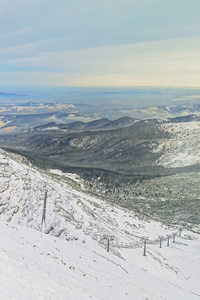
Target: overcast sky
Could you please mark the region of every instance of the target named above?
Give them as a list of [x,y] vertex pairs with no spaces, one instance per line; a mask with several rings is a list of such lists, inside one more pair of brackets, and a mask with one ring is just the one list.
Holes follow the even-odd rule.
[[127,86],[187,86],[200,87],[200,0],[194,0],[79,0],[0,0],[0,85],[5,87],[14,86]]

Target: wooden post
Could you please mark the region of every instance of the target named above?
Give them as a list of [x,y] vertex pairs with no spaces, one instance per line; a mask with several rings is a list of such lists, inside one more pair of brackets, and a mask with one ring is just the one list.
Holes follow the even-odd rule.
[[183,227],[179,228],[179,237],[181,237],[181,235],[183,228],[181,228]]
[[170,235],[167,235],[167,247],[169,247],[169,241]]
[[146,256],[146,248],[147,238],[145,238],[144,241],[144,251],[143,255]]
[[173,238],[173,243],[175,243],[175,238],[176,234],[174,233],[172,234]]
[[159,236],[160,242],[160,249],[162,246],[162,236]]
[[44,200],[43,210],[42,219],[42,226],[41,230],[44,234],[45,230],[45,226],[46,214],[46,210],[47,196],[47,191],[45,191]]
[[107,240],[107,252],[109,252],[109,248],[110,244],[109,237]]

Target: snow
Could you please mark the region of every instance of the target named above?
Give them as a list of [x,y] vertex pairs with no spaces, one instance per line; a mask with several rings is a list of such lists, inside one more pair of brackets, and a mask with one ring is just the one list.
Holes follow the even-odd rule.
[[53,130],[57,130],[60,128],[57,126],[53,126],[51,127],[47,127],[44,129],[39,129],[42,131],[46,131],[51,130],[49,131]]
[[[104,200],[88,194],[78,184],[78,179],[77,175],[64,174],[57,170],[51,170],[51,172],[42,172],[30,166],[24,165],[21,158],[14,154],[7,154],[1,150],[0,162],[6,156],[9,163],[8,170],[9,176],[0,176],[0,222],[1,232],[0,255],[0,299],[78,299],[94,299],[105,300],[109,299],[122,300],[146,299],[191,300],[200,298],[200,262],[199,258],[200,248],[199,235],[192,231],[184,229],[181,237],[177,234],[174,244],[171,237],[169,247],[167,245],[166,234],[178,233],[179,228],[171,227],[117,206],[109,204]],[[41,223],[45,189],[47,193],[47,204],[45,233],[41,233]],[[147,256],[143,255],[143,237],[148,237],[147,248]],[[106,236],[113,236],[114,240],[110,240],[110,252],[106,252],[107,244]],[[159,235],[163,236],[162,248],[159,248]]]
[[54,169],[52,169],[48,172],[55,174],[69,178],[79,183],[82,183],[80,176],[79,176],[76,174],[68,173],[64,173],[60,170]]
[[153,153],[159,153],[164,150],[164,152],[157,162],[157,164],[166,167],[174,168],[179,167],[183,167],[198,164],[200,163],[200,142],[199,144],[200,136],[200,122],[194,122],[163,124],[159,125],[163,130],[171,135],[169,139],[164,140],[158,145],[152,145],[153,149],[152,150]]
[[199,256],[200,246],[199,241],[182,239],[169,247],[163,246],[161,250],[158,245],[148,246],[147,256],[142,256],[142,249],[124,249],[122,252],[124,259],[107,252],[94,241],[87,238],[86,243],[78,242],[68,242],[61,239],[46,235],[34,230],[17,225],[0,222],[1,230],[0,269],[0,295],[1,299],[100,299],[134,299],[197,299],[200,297],[199,278],[199,266],[200,268]]

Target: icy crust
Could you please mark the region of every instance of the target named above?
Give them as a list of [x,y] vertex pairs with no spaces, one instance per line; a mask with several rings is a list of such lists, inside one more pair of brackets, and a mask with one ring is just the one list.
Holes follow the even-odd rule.
[[170,134],[169,138],[164,140],[158,145],[152,145],[153,148],[152,151],[154,153],[164,152],[162,156],[157,160],[157,164],[172,168],[179,167],[183,167],[198,164],[200,163],[200,122],[189,122],[187,123],[179,123],[163,124],[159,125],[165,132]]

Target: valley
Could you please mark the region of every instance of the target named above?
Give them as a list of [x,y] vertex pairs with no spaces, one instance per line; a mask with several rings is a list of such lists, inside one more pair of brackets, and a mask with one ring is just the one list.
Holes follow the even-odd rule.
[[[0,135],[0,214],[3,242],[0,251],[1,280],[6,287],[7,281],[19,295],[15,299],[27,299],[28,289],[34,289],[29,299],[66,299],[66,292],[70,299],[128,299],[168,299],[199,299],[200,291],[198,286],[200,217],[199,211],[200,195],[199,129],[200,123],[196,118],[181,122],[147,123],[115,129],[98,130],[94,129],[67,133],[60,130],[42,130],[15,135]],[[13,292],[6,289],[0,289],[2,299],[13,298]],[[102,124],[107,121],[98,120],[98,124]],[[80,122],[75,126],[84,126]]]
[[65,173],[75,173],[82,178],[85,189],[88,193],[103,197],[105,201],[156,219],[156,220],[170,224],[190,224],[198,228],[194,229],[199,232],[199,212],[200,150],[199,146],[200,134],[200,122],[192,120],[188,122],[155,124],[147,124],[111,130],[91,131],[86,131],[75,133],[69,133],[37,132],[14,136],[0,136],[0,146],[8,150],[25,156],[30,163],[48,171],[48,169],[58,169]]

